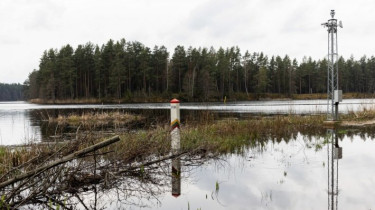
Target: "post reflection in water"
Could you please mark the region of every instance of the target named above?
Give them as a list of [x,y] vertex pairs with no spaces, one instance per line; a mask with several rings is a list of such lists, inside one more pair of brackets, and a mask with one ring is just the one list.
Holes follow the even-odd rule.
[[174,158],[172,161],[172,196],[176,197],[180,196],[181,192],[181,164],[179,156],[178,158]]
[[327,130],[328,140],[327,146],[328,178],[328,192],[327,190],[328,198],[328,209],[331,210],[337,210],[338,208],[338,196],[339,192],[338,187],[338,170],[339,160],[342,159],[342,147],[339,146],[339,143],[336,129],[329,129]]

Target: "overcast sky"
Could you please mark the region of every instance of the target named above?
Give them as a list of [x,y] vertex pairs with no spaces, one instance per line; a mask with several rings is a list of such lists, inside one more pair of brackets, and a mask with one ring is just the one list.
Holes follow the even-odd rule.
[[286,54],[301,61],[304,56],[310,56],[314,59],[322,59],[327,53],[327,31],[320,25],[330,18],[330,9],[336,9],[336,19],[342,20],[344,27],[338,31],[339,54],[347,58],[352,55],[357,59],[364,55],[370,56],[375,55],[375,1],[371,0],[342,1],[322,0],[0,0],[0,82],[11,83],[16,82],[23,83],[31,71],[38,68],[40,58],[44,50],[52,48],[59,49],[62,45],[71,44],[75,49],[78,44],[90,42],[101,45],[105,43],[110,39],[119,40],[124,37],[127,41],[139,41],[151,48],[157,45],[165,45],[171,54],[177,45],[200,47],[224,47],[239,46],[241,51],[262,52],[269,56],[276,55],[284,56]]

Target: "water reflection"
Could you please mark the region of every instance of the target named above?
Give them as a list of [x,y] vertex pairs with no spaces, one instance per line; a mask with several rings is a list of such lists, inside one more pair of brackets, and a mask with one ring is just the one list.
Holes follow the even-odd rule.
[[[0,144],[7,145],[11,145],[27,143],[31,141],[49,141],[54,140],[58,131],[67,129],[67,132],[73,132],[74,128],[64,127],[59,127],[55,124],[51,124],[47,122],[49,117],[56,117],[60,114],[80,113],[87,112],[123,111],[138,114],[145,114],[147,121],[151,124],[157,122],[167,122],[169,114],[169,103],[120,104],[109,104],[105,105],[101,104],[91,105],[44,105],[30,104],[26,102],[0,102]],[[227,117],[234,117],[240,119],[246,118],[255,114],[314,114],[321,113],[326,111],[326,100],[295,100],[291,101],[286,100],[282,101],[249,101],[224,103],[183,103],[181,106],[181,117],[186,121],[200,120],[200,118],[204,118],[209,119]],[[358,111],[358,110],[374,108],[374,99],[347,99],[341,106],[340,112]],[[69,137],[63,137],[68,139]]]
[[[375,159],[375,141],[364,132],[364,136],[343,134],[334,130],[319,136],[311,136],[298,134],[295,138],[287,141],[275,142],[270,141],[255,146],[251,146],[239,154],[228,153],[220,155],[220,160],[208,158],[204,158],[200,155],[176,158],[122,173],[118,163],[111,165],[102,159],[90,157],[83,162],[78,163],[83,170],[74,171],[68,179],[61,177],[61,182],[56,185],[52,185],[51,191],[41,193],[39,198],[48,206],[48,196],[52,196],[61,202],[65,202],[75,209],[85,209],[84,205],[106,209],[184,209],[188,206],[192,209],[323,209],[337,209],[340,201],[340,209],[373,209],[373,202],[375,182],[374,176],[375,170],[372,166]],[[103,173],[98,170],[109,165],[110,171]],[[41,179],[53,181],[53,176],[46,175]],[[345,161],[341,161],[344,153],[341,148],[345,148]],[[97,176],[105,177],[97,182]],[[216,193],[219,186],[221,193]],[[176,200],[172,195],[179,195]],[[62,192],[56,189],[62,189],[67,190]],[[73,188],[82,185],[80,189]]]
[[[375,129],[371,128],[364,130],[352,129],[341,132],[334,130],[328,132],[328,137],[325,129],[317,131],[307,128],[306,131],[281,132],[278,136],[260,138],[253,144],[249,144],[240,149],[220,155],[221,161],[190,157],[177,158],[139,169],[122,173],[118,173],[121,169],[116,161],[109,168],[114,171],[105,174],[96,173],[97,169],[108,166],[107,160],[101,159],[94,163],[88,162],[72,163],[81,166],[78,171],[69,172],[69,166],[58,169],[73,175],[68,178],[64,177],[54,177],[47,174],[38,179],[51,182],[51,191],[41,193],[38,201],[44,202],[47,208],[49,199],[54,198],[78,209],[85,209],[85,206],[110,209],[137,208],[164,209],[180,209],[189,206],[193,209],[309,209],[337,209],[340,195],[340,208],[355,209],[374,209],[373,198],[375,194],[372,190],[375,186],[375,169],[372,165],[375,160],[375,148],[374,137]],[[48,123],[41,129],[45,139],[49,139],[56,133],[62,132],[62,127]],[[220,194],[212,196],[216,189],[215,184],[220,182]],[[44,121],[36,122],[31,120],[29,125],[43,125]],[[40,109],[24,113],[41,115]],[[93,185],[97,179],[98,174],[102,177],[100,183]],[[50,115],[58,115],[61,111],[46,112]],[[344,155],[341,147],[345,147],[345,161],[340,161]],[[165,110],[160,110],[160,115],[168,116]],[[73,187],[81,185],[83,186],[77,192]],[[327,152],[323,147],[327,139]],[[60,186],[56,185],[55,179],[59,180]],[[340,170],[340,191],[339,188],[339,168]],[[157,112],[149,111],[150,116]],[[175,199],[170,193],[179,197]],[[78,130],[72,127],[72,131]]]
[[30,116],[29,112],[20,110],[7,110],[5,111],[0,109],[0,145],[9,145],[26,143],[34,141],[36,139],[41,139],[41,132],[38,125],[37,127]]
[[337,134],[337,129],[328,129],[327,132],[329,140],[327,144],[327,159],[328,167],[327,165],[328,173],[328,192],[327,190],[328,198],[328,209],[331,210],[337,210],[338,208],[338,201],[339,189],[338,185],[339,173],[339,160],[343,159],[342,153],[343,149],[339,145],[339,140]]
[[176,197],[176,198],[180,196],[181,194],[181,162],[180,158],[174,158],[172,161],[172,180],[171,184],[172,188],[172,196]]

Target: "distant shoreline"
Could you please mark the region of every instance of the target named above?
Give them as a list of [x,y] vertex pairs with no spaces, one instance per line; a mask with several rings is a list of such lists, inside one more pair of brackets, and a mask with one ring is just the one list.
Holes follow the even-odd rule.
[[[69,99],[54,99],[56,100],[48,99],[32,99],[26,100],[30,103],[37,104],[110,104],[133,103],[167,103],[173,98],[177,98],[184,102],[224,102],[224,99],[212,98],[206,101],[195,99],[187,98],[183,96],[173,95],[169,98],[157,97],[152,96],[150,97],[134,97],[130,99],[121,98],[123,99],[107,98],[103,99],[93,98]],[[225,98],[225,102],[246,101],[256,101],[263,100],[261,101],[274,100],[306,100],[327,99],[327,94],[318,93],[316,94],[294,94],[289,97],[284,95],[278,94],[248,94],[250,95],[243,94]],[[344,93],[343,98],[347,99],[375,98],[375,94],[363,93]]]

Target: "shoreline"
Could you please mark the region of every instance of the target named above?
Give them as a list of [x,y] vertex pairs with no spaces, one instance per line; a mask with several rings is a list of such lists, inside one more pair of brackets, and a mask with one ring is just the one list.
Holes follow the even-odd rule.
[[[92,98],[70,99],[58,99],[54,100],[48,99],[40,99],[40,98],[25,100],[28,102],[34,104],[54,104],[58,105],[73,104],[104,104],[141,103],[167,103],[173,98],[177,98],[181,101],[188,102],[223,102],[250,101],[261,101],[284,100],[310,100],[327,99],[327,94],[318,93],[316,94],[294,94],[289,97],[284,95],[278,94],[263,94],[259,95],[253,94],[249,94],[249,96],[243,95],[237,95],[233,97],[230,97],[223,99],[212,98],[207,100],[202,100],[186,98],[182,96],[173,95],[169,98],[151,96],[149,97],[135,97],[131,99],[126,99],[124,98],[120,99],[108,98],[104,99]],[[354,99],[375,98],[375,94],[355,93],[343,93],[343,100],[348,99]]]

